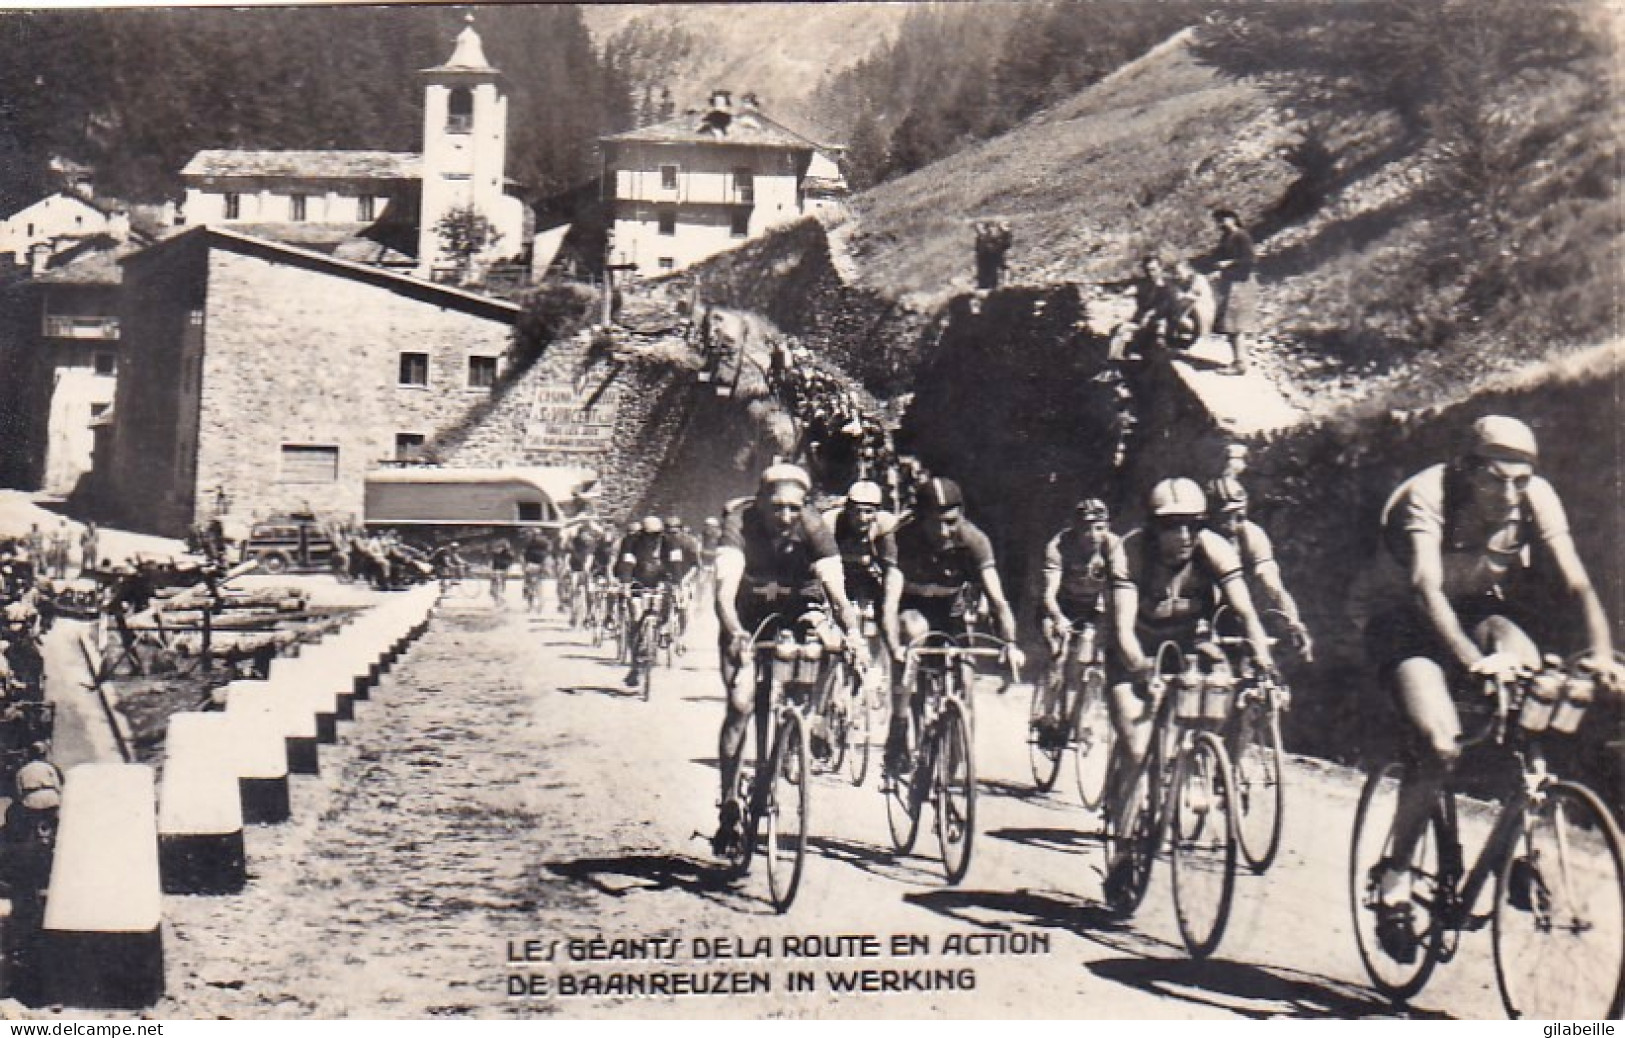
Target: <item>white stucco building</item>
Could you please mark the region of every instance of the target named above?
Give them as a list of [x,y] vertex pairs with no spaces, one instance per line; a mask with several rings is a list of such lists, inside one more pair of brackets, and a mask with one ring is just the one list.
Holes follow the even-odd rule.
[[[634,264],[641,276],[656,276],[677,271],[780,226],[813,214],[829,193],[845,194],[836,162],[815,143],[763,115],[752,96],[746,95],[736,108],[728,92],[714,92],[707,110],[601,139],[605,166],[604,182],[613,214],[610,260],[616,264]],[[816,184],[821,190],[810,196],[809,188]]]

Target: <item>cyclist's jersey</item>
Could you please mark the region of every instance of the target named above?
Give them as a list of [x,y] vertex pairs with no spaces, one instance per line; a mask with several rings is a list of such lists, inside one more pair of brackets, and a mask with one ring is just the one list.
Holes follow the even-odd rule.
[[961,520],[946,545],[939,549],[932,544],[923,523],[912,517],[900,525],[891,539],[886,564],[902,573],[904,584],[900,608],[915,609],[935,615],[962,616],[967,605],[961,591],[969,584],[981,585],[983,571],[994,568],[996,563],[991,543],[983,532],[968,520]]
[[1046,576],[1057,573],[1061,576],[1056,598],[1063,614],[1073,621],[1092,621],[1100,611],[1105,595],[1111,584],[1110,560],[1122,538],[1114,534],[1108,534],[1104,545],[1098,550],[1092,547],[1073,526],[1066,526],[1049,541],[1045,549],[1043,571]]
[[667,534],[667,542],[666,546],[668,567],[676,579],[685,577],[699,566],[700,554],[699,542],[690,534],[685,531],[679,531],[674,534]]
[[898,523],[897,516],[887,511],[878,511],[868,535],[859,531],[854,520],[844,508],[834,508],[825,512],[822,517],[834,536],[842,558],[847,591],[854,603],[877,602],[882,592],[885,558],[895,557],[895,546],[888,544]]
[[743,553],[744,569],[736,602],[742,619],[748,626],[772,613],[798,612],[818,600],[820,589],[814,566],[821,561],[838,557],[840,551],[830,530],[815,511],[805,509],[784,537],[776,534],[767,518],[752,500],[726,513],[718,549],[732,549]]
[[515,558],[511,550],[503,547],[493,552],[490,557],[490,562],[493,569],[499,572],[504,572],[513,565]]
[[592,567],[594,572],[607,576],[612,576],[615,563],[619,556],[619,551],[621,540],[611,535],[605,535],[595,546],[592,557]]
[[616,578],[638,586],[653,587],[667,580],[673,568],[668,559],[668,540],[665,534],[640,531],[623,539],[615,569]]
[[526,543],[522,553],[523,560],[527,568],[532,566],[539,567],[545,564],[550,554],[548,545],[539,538]]
[[600,548],[600,538],[585,528],[581,528],[574,533],[568,543],[566,551],[570,569],[575,572],[580,572],[588,568],[588,564],[592,561]]
[[1136,627],[1141,633],[1182,639],[1197,622],[1212,615],[1221,586],[1242,577],[1242,565],[1234,547],[1224,538],[1209,529],[1197,530],[1192,557],[1177,567],[1166,566],[1158,556],[1155,534],[1137,529],[1121,539],[1111,558],[1112,587],[1138,591]]
[[1386,502],[1381,519],[1382,550],[1369,578],[1357,590],[1350,611],[1357,619],[1366,620],[1380,613],[1416,608],[1408,574],[1412,561],[1411,535],[1422,534],[1439,542],[1444,596],[1459,610],[1463,604],[1504,597],[1509,576],[1529,564],[1531,547],[1565,536],[1570,531],[1564,507],[1548,481],[1534,475],[1520,501],[1498,517],[1476,521],[1446,499],[1447,466],[1439,463],[1416,474],[1400,485]]
[[700,559],[707,564],[714,563],[718,546],[721,540],[722,532],[720,527],[705,526],[702,532],[700,540]]

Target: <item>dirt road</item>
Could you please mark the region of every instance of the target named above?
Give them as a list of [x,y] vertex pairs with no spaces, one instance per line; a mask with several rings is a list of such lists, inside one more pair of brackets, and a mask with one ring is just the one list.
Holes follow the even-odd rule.
[[[1345,856],[1357,787],[1354,775],[1295,762],[1283,856],[1266,878],[1242,877],[1230,929],[1215,961],[1194,965],[1179,947],[1166,865],[1159,864],[1145,905],[1131,921],[1113,921],[1099,908],[1101,851],[1073,790],[1033,798],[1023,739],[1026,692],[979,693],[977,743],[981,788],[975,858],[963,885],[947,888],[934,858],[892,855],[874,773],[864,788],[826,777],[813,790],[814,845],[801,896],[785,917],[771,912],[760,867],[740,885],[723,883],[698,832],[713,826],[715,733],[722,709],[713,652],[703,648],[657,676],[651,703],[627,695],[618,670],[552,614],[536,617],[466,601],[450,603],[323,756],[320,777],[297,780],[292,824],[250,832],[251,887],[238,897],[177,897],[166,900],[168,995],[158,1013],[194,1017],[855,1016],[1357,1017],[1391,1012],[1367,988],[1346,917]],[[1474,934],[1415,1004],[1418,1015],[1498,1016],[1487,934]],[[768,993],[641,998],[586,994],[629,974],[667,973],[666,983]],[[893,956],[895,935],[923,937],[928,955]],[[916,990],[863,993],[863,985]],[[812,990],[788,990],[799,975]]]

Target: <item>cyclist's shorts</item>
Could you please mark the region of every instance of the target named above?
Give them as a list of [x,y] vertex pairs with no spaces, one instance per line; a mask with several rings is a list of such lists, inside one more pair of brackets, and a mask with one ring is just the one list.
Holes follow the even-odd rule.
[[967,630],[963,610],[955,611],[956,599],[952,597],[921,597],[904,595],[899,602],[899,615],[912,610],[925,620],[929,630],[957,637],[963,635]]
[[[1172,623],[1152,625],[1142,622],[1136,624],[1136,633],[1142,649],[1153,666],[1156,662],[1156,655],[1163,644],[1170,641],[1179,646],[1186,653],[1197,643],[1200,618]],[[1133,676],[1123,660],[1120,651],[1113,640],[1107,655],[1107,677],[1110,684],[1118,684],[1130,681]]]
[[1073,625],[1086,624],[1099,624],[1104,615],[1101,606],[1101,599],[1098,595],[1083,599],[1060,597],[1057,601],[1061,612]]
[[[1433,660],[1445,670],[1449,687],[1454,690],[1461,687],[1466,671],[1419,608],[1408,605],[1372,617],[1367,623],[1364,633],[1364,646],[1368,659],[1375,665],[1379,679],[1391,695],[1395,690],[1393,675],[1398,666],[1407,660],[1420,657]],[[1526,630],[1525,617],[1504,600],[1488,596],[1456,601],[1451,603],[1465,632],[1476,641],[1481,641],[1479,631],[1484,622],[1494,617],[1501,617]]]

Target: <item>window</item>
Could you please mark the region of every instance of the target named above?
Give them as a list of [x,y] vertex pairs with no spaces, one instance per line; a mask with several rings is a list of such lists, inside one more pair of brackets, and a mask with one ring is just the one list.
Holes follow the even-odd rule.
[[290,197],[290,219],[295,222],[304,222],[307,218],[307,196],[302,194],[295,194]]
[[425,441],[424,433],[396,433],[395,440],[395,460],[405,462],[417,461],[422,458]]
[[92,418],[98,418],[106,414],[110,405],[103,403],[94,403],[90,405],[90,413]]
[[730,235],[735,238],[744,238],[748,236],[750,215],[749,211],[740,210],[732,213],[730,219]]
[[658,266],[660,270],[665,271],[675,270],[675,262],[673,257],[660,257],[658,260]]
[[191,326],[198,327],[204,325],[205,312],[201,309],[194,309],[189,312],[189,322]]
[[95,373],[99,375],[116,375],[116,355],[107,351],[97,351],[94,355],[93,361]]
[[405,386],[428,386],[428,368],[429,354],[420,352],[401,352],[399,360],[399,384]]
[[224,217],[228,220],[241,219],[241,195],[235,192],[224,195]]
[[751,169],[741,167],[733,169],[733,185],[738,201],[745,203],[754,203],[754,178]]
[[467,88],[455,88],[449,93],[446,132],[464,134],[473,132],[473,93]]
[[678,178],[679,166],[672,164],[660,165],[661,185],[662,190],[675,191],[678,186]]
[[278,480],[283,483],[332,483],[337,481],[339,448],[333,445],[283,445],[281,449],[281,466]]
[[376,219],[376,198],[370,196],[360,196],[357,200],[357,219],[362,222],[370,222]]
[[658,227],[658,233],[663,236],[675,236],[676,220],[676,212],[672,209],[660,209],[657,215]]
[[517,519],[521,522],[540,522],[544,520],[544,505],[540,502],[517,502]]
[[496,385],[498,372],[498,358],[493,356],[470,356],[468,363],[468,384],[469,388],[490,389]]

